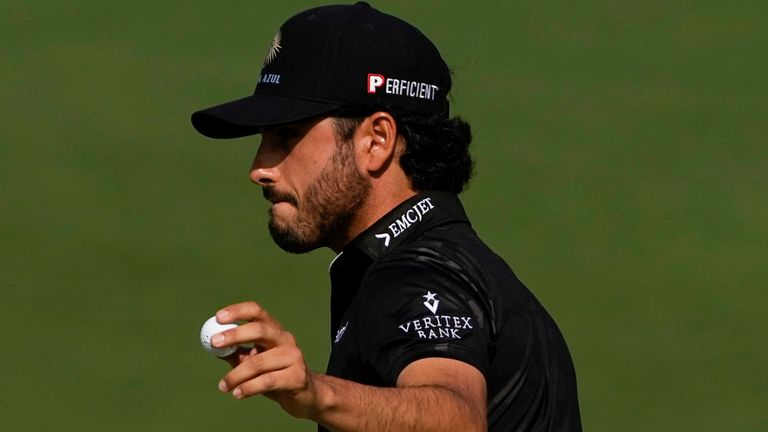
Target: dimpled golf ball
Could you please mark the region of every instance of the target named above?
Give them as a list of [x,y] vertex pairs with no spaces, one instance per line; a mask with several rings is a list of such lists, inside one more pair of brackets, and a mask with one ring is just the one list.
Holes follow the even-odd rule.
[[215,316],[213,316],[204,323],[201,330],[200,337],[201,344],[206,351],[218,357],[225,357],[233,353],[237,350],[237,345],[219,348],[217,348],[211,345],[211,337],[215,334],[237,327],[237,324],[221,324],[217,321]]

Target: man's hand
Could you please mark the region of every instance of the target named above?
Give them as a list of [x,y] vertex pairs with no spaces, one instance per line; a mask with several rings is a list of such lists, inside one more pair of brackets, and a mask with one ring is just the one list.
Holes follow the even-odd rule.
[[278,402],[284,410],[295,417],[310,418],[317,410],[317,397],[313,380],[313,373],[307,368],[302,354],[293,335],[287,331],[262,308],[256,302],[245,302],[228,306],[217,312],[216,317],[220,323],[246,322],[238,327],[221,333],[212,338],[212,344],[216,347],[222,347],[238,344],[254,344],[252,349],[241,349],[225,359],[233,368],[219,383],[219,389],[224,392],[231,392],[235,398],[242,399],[255,395],[262,394]]
[[420,431],[462,431],[486,431],[486,382],[481,372],[469,364],[446,358],[427,358],[415,361],[402,370],[394,388],[374,387],[309,371],[294,337],[255,302],[246,302],[225,307],[215,315],[221,324],[245,321],[240,327],[219,333],[212,338],[212,344],[218,348],[238,344],[254,344],[252,349],[243,348],[225,359],[233,368],[219,383],[220,390],[231,393],[239,399],[262,394],[278,402],[285,411],[296,417],[310,419],[333,431]]

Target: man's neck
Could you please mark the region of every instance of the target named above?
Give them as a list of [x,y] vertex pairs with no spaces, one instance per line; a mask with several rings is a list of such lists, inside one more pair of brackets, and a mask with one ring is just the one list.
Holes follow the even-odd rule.
[[391,188],[377,187],[374,184],[365,202],[357,212],[354,218],[348,226],[347,230],[336,238],[329,239],[329,247],[337,253],[341,252],[346,245],[348,243],[396,207],[403,202],[419,193],[409,187]]

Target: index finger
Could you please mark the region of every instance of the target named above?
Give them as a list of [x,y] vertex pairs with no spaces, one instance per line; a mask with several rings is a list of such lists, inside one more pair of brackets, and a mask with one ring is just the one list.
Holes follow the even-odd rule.
[[260,350],[269,349],[277,345],[292,342],[287,333],[283,331],[280,327],[261,321],[252,321],[236,327],[219,333],[213,336],[211,340],[212,345],[217,348],[221,348],[237,344],[244,344],[253,343],[255,347]]
[[223,308],[216,312],[216,318],[221,324],[232,323],[239,320],[250,321],[260,321],[274,325],[280,328],[282,328],[277,321],[276,321],[257,303],[249,300],[248,302],[236,303]]

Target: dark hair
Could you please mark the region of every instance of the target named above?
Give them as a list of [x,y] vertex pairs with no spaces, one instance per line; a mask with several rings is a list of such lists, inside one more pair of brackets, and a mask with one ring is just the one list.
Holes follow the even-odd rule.
[[404,138],[405,150],[400,157],[399,164],[409,179],[412,187],[417,190],[439,190],[458,193],[465,189],[473,173],[474,165],[469,149],[472,137],[470,125],[459,117],[450,118],[430,117],[394,111],[385,107],[375,108],[345,109],[331,115],[335,118],[335,127],[338,140],[349,141],[364,118],[376,111],[387,111],[394,117],[398,128],[398,134]]

